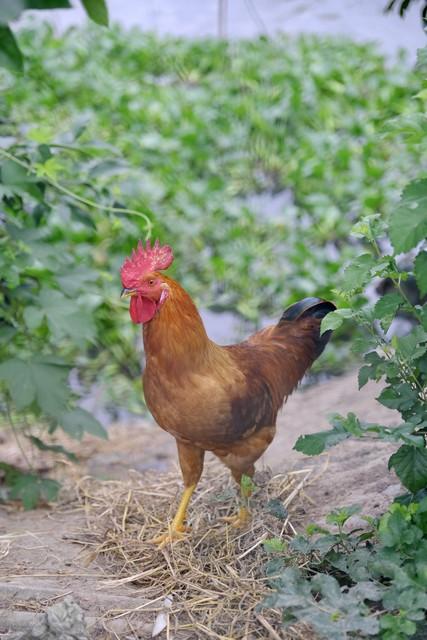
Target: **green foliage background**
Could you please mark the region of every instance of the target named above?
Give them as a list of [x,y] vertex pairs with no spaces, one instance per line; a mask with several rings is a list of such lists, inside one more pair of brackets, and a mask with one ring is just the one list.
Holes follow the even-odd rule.
[[[425,129],[425,98],[419,78],[401,62],[391,67],[370,46],[313,37],[235,42],[158,39],[135,29],[126,33],[116,27],[108,30],[93,26],[56,36],[50,27],[37,25],[21,30],[17,37],[25,62],[25,73],[14,75],[0,70],[0,187],[2,223],[0,229],[0,292],[2,303],[0,326],[0,371],[5,413],[20,426],[42,420],[52,432],[60,427],[78,439],[85,431],[104,435],[96,419],[79,408],[68,384],[70,370],[76,367],[83,385],[95,381],[107,389],[110,404],[141,411],[139,332],[131,325],[125,305],[119,301],[119,266],[139,238],[151,236],[172,244],[176,258],[172,271],[201,307],[235,311],[254,328],[263,316],[278,316],[286,305],[309,294],[336,299],[343,264],[362,251],[363,240],[348,237],[352,224],[362,216],[385,213],[395,206],[404,183],[425,165],[426,153],[418,144],[419,131]],[[288,194],[289,204],[277,216],[258,210],[253,196],[266,193],[272,196]],[[400,113],[408,114],[406,128],[392,124]],[[341,330],[342,341],[350,335],[352,327]]]

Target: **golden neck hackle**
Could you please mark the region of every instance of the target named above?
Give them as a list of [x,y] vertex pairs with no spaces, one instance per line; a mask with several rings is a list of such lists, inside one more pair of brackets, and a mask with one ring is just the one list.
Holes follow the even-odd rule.
[[169,297],[153,319],[143,327],[144,347],[148,366],[151,359],[155,359],[157,365],[173,366],[178,363],[180,367],[193,366],[204,359],[209,359],[209,352],[216,347],[208,338],[199,312],[188,294],[180,285],[170,278],[161,274],[161,278],[169,287]]

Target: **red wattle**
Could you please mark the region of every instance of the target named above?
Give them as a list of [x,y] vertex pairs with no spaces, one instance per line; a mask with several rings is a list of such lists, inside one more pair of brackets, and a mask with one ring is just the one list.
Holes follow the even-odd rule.
[[132,295],[130,303],[130,315],[133,323],[137,324],[149,322],[154,316],[156,312],[156,306],[155,302],[147,298],[144,298],[138,295]]

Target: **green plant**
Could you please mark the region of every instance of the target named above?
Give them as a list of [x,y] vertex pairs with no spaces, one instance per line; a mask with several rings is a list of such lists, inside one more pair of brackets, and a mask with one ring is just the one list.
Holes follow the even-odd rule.
[[338,510],[327,516],[327,524],[336,526],[336,530],[315,525],[308,526],[306,536],[299,535],[290,542],[284,554],[278,543],[268,549],[275,557],[267,563],[267,573],[270,577],[273,592],[262,605],[283,610],[283,622],[287,625],[302,621],[311,625],[319,637],[340,640],[373,636],[386,640],[403,640],[424,627],[427,608],[427,566],[426,562],[427,542],[427,497],[418,502],[394,503],[379,520],[365,518],[368,528],[356,528],[346,532],[344,527],[359,509],[355,506]]
[[[3,66],[14,72],[22,71],[24,67],[24,58],[21,50],[12,30],[9,26],[9,23],[18,19],[25,10],[33,10],[68,9],[73,7],[68,0],[3,0],[0,6],[0,66]],[[95,23],[106,26],[108,25],[108,11],[105,0],[81,0],[83,6],[87,14]]]
[[[357,509],[353,507],[336,511],[327,517],[327,523],[336,525],[337,531],[315,525],[308,528],[308,536],[299,536],[289,544],[290,550],[304,556],[304,569],[289,567],[296,559],[279,557],[267,569],[280,574],[272,583],[275,593],[263,604],[282,608],[285,623],[301,620],[310,623],[320,636],[340,640],[352,637],[374,636],[386,640],[402,640],[419,632],[423,638],[426,630],[427,588],[427,453],[426,444],[427,422],[427,180],[421,176],[405,187],[399,203],[387,219],[378,215],[364,217],[353,227],[353,236],[364,241],[366,250],[343,271],[340,294],[349,306],[330,314],[322,323],[322,331],[338,327],[349,321],[355,322],[361,330],[354,345],[358,353],[365,352],[363,365],[359,372],[359,387],[369,380],[384,380],[386,385],[377,399],[380,403],[399,412],[402,422],[395,428],[363,423],[353,414],[332,416],[330,430],[300,437],[294,447],[307,455],[316,455],[350,437],[387,440],[401,445],[389,460],[389,467],[394,469],[409,493],[397,499],[380,519],[365,518],[368,526],[347,531],[343,528]],[[359,306],[367,285],[384,278],[390,290],[374,304]],[[395,335],[390,327],[398,314],[405,314],[413,327],[404,335]],[[403,117],[400,124],[407,134],[421,123],[417,117]],[[418,65],[423,69],[425,52],[421,52]],[[422,145],[427,139],[425,132],[417,141]],[[399,127],[399,121],[394,121],[391,128]],[[402,252],[410,252],[402,261]]]
[[[83,367],[101,350],[114,349],[117,358],[117,348],[109,345],[110,316],[119,305],[117,293],[119,286],[103,268],[102,255],[91,252],[87,243],[96,234],[98,241],[102,236],[96,225],[109,229],[117,217],[116,228],[121,228],[119,214],[138,216],[146,233],[152,224],[145,214],[111,204],[112,196],[106,189],[95,197],[96,203],[58,184],[53,176],[59,165],[54,150],[47,145],[35,145],[26,149],[20,148],[18,157],[0,149],[0,184],[4,221],[0,234],[1,254],[0,261],[2,309],[0,319],[0,369],[1,399],[6,418],[19,442],[24,434],[36,448],[64,454],[73,459],[73,455],[58,444],[47,444],[30,433],[29,426],[36,418],[52,435],[59,426],[72,437],[80,439],[85,432],[106,438],[106,431],[93,416],[76,404],[77,396],[70,386],[69,379],[72,367]],[[50,480],[34,480],[34,473],[14,473],[4,468],[6,481],[11,487],[10,497],[21,497],[26,508],[35,505],[41,496],[53,497],[59,485]]]
[[[308,455],[315,455],[349,437],[376,438],[402,443],[399,449],[390,457],[389,468],[394,468],[404,486],[414,492],[427,487],[427,453],[425,435],[427,431],[427,267],[427,251],[423,248],[427,231],[427,208],[422,204],[427,195],[427,180],[420,180],[412,183],[404,190],[400,204],[391,215],[389,230],[394,252],[383,255],[378,246],[388,230],[386,223],[377,217],[365,218],[355,226],[354,233],[365,238],[372,248],[372,253],[364,253],[345,269],[341,293],[349,302],[355,294],[360,294],[375,277],[388,278],[394,290],[383,296],[374,305],[362,308],[350,307],[335,311],[322,325],[322,331],[339,326],[345,320],[353,320],[366,331],[357,342],[357,349],[367,350],[364,356],[365,363],[359,372],[359,388],[370,379],[385,379],[386,385],[377,400],[386,407],[400,411],[402,423],[394,428],[373,424],[363,424],[352,412],[345,417],[333,415],[332,430],[300,437],[294,448]],[[406,313],[413,321],[413,327],[407,335],[399,336],[389,334],[391,324],[397,313]],[[396,255],[415,248],[419,251],[414,259],[409,259],[408,267],[398,267]],[[413,282],[417,284],[416,299],[412,301],[405,284]]]

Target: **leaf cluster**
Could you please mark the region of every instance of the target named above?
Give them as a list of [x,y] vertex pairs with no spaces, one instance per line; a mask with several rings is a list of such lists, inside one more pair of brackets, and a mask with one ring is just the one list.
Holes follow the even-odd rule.
[[[299,437],[295,449],[309,455],[316,455],[350,437],[387,440],[401,445],[389,460],[389,468],[393,469],[410,493],[397,499],[378,521],[367,520],[371,528],[346,532],[343,527],[354,512],[353,508],[336,511],[326,519],[337,526],[338,532],[315,526],[308,529],[308,536],[299,536],[290,545],[290,549],[309,558],[309,565],[303,571],[287,567],[274,585],[276,592],[268,601],[269,605],[283,607],[285,621],[303,620],[310,623],[321,637],[339,638],[375,636],[387,640],[399,640],[419,634],[424,638],[427,606],[426,586],[427,516],[427,450],[426,446],[427,416],[427,180],[421,175],[404,188],[398,205],[385,217],[376,214],[363,218],[353,227],[353,234],[365,241],[366,249],[344,269],[341,288],[348,306],[328,315],[322,322],[322,331],[339,327],[350,319],[365,330],[357,340],[356,350],[364,353],[364,363],[359,372],[359,387],[363,387],[370,379],[386,383],[377,400],[383,405],[400,413],[401,423],[394,427],[364,423],[354,414],[332,416],[330,430]],[[358,299],[379,278],[385,279],[390,289],[378,300],[361,306]],[[403,333],[395,332],[397,315],[404,315],[411,328]],[[407,131],[410,118],[405,118],[402,124]],[[425,52],[421,52],[419,59],[425,59]],[[425,144],[426,134],[419,142]]]
[[[268,552],[275,555],[267,562],[266,571],[270,577],[273,592],[262,605],[282,609],[285,626],[300,621],[310,624],[319,637],[341,640],[374,636],[383,640],[402,640],[413,635],[423,625],[427,609],[426,580],[427,523],[427,497],[417,501],[395,502],[378,521],[365,516],[367,527],[348,529],[351,517],[361,510],[357,505],[336,510],[327,516],[326,523],[336,528],[309,525],[306,535],[297,535],[284,550],[277,543]],[[302,558],[304,568],[295,568]]]
[[[69,0],[2,0],[0,7],[0,66],[6,67],[13,72],[19,72],[23,70],[24,66],[24,56],[11,28],[8,23],[19,19],[23,11],[32,10],[71,9],[72,5]],[[107,26],[108,24],[108,11],[105,0],[80,0],[88,16],[97,24]]]

